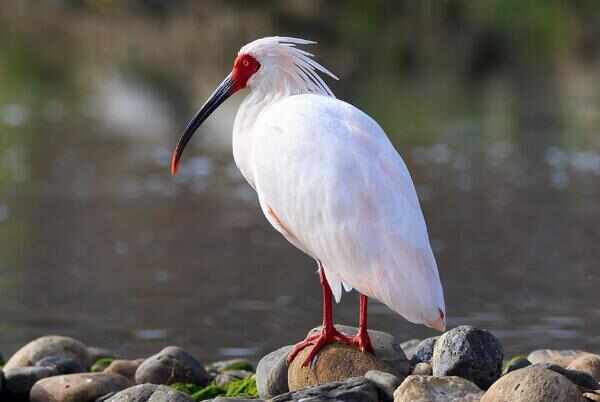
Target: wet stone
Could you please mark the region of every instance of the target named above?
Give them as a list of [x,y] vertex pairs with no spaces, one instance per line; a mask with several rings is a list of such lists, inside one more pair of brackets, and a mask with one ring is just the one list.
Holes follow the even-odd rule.
[[419,363],[430,363],[433,356],[434,347],[439,337],[431,337],[423,340],[415,347],[413,355],[411,359],[411,364],[414,366]]
[[42,379],[53,376],[58,374],[54,368],[46,367],[19,367],[15,368],[11,368],[4,370],[6,390],[13,395],[28,395],[36,382]]
[[596,381],[600,381],[600,356],[593,354],[585,354],[587,355],[580,356],[574,359],[567,367],[567,369],[580,371],[585,372],[591,375]]
[[400,345],[405,354],[406,355],[407,359],[411,360],[415,352],[417,347],[421,341],[420,339],[412,339],[402,342]]
[[540,349],[531,352],[527,357],[529,361],[533,364],[542,363],[551,363],[559,365],[566,368],[570,363],[578,357],[587,353],[582,351],[576,350],[562,350],[544,349]]
[[80,373],[51,377],[38,381],[33,387],[31,391],[30,398],[31,402],[82,402],[93,401],[107,394],[125,389],[131,385],[127,379],[119,375],[99,373]]
[[260,397],[266,399],[285,393],[289,391],[288,384],[288,372],[287,357],[293,346],[285,346],[268,354],[261,358],[257,366],[256,372],[257,388]]
[[184,383],[200,385],[205,385],[210,381],[210,377],[202,365],[196,359],[179,347],[173,346],[169,346],[157,354],[146,359],[137,369],[135,375],[135,383],[142,384],[146,383],[170,385],[176,383]]
[[379,400],[383,402],[389,402],[393,401],[393,394],[396,389],[402,382],[404,378],[400,378],[392,374],[380,371],[375,370],[371,370],[366,373],[364,377],[369,380],[375,384],[378,390],[379,396]]
[[186,394],[179,392],[168,386],[152,384],[141,384],[124,390],[117,393],[102,401],[103,402],[193,402],[193,400]]
[[532,366],[544,368],[555,372],[564,376],[574,384],[581,387],[592,390],[600,389],[599,383],[589,374],[585,372],[563,368],[563,367],[556,364],[548,363],[542,363],[540,364],[536,364]]
[[469,380],[482,389],[486,389],[500,377],[503,359],[503,349],[498,339],[488,331],[468,326],[460,326],[442,334],[435,344],[432,361],[433,375],[438,377],[447,376],[457,376]]
[[412,374],[415,375],[426,375],[431,376],[433,372],[433,371],[432,367],[430,363],[421,362],[421,363],[416,364],[413,370]]
[[73,338],[61,336],[46,336],[37,339],[24,346],[13,355],[6,364],[4,368],[6,369],[32,366],[42,359],[50,356],[57,357],[62,357],[75,360],[82,366],[87,368],[92,364],[88,352],[87,347],[82,343]]
[[297,402],[301,401],[320,402],[378,402],[378,392],[376,386],[370,381],[363,377],[359,378],[352,378],[342,382],[333,382],[318,386],[306,388],[301,390],[289,392],[278,396],[271,399],[270,402],[289,402],[293,401]]
[[78,360],[62,356],[48,356],[38,361],[35,365],[39,367],[47,367],[55,369],[58,375],[65,374],[71,374],[85,372],[86,368],[82,366]]
[[339,381],[343,381],[349,378],[363,376],[370,370],[376,370],[393,373],[394,370],[371,353],[365,353],[360,351],[355,347],[343,344],[335,343],[331,343],[323,347],[315,357],[311,364],[305,367],[303,364],[310,352],[311,347],[308,347],[299,352],[290,364],[288,371],[288,386],[290,391],[298,390],[310,386],[319,385],[331,382]]
[[398,387],[394,393],[394,402],[478,402],[484,392],[471,382],[462,378],[454,376],[446,377],[435,377],[429,376],[411,375],[405,379],[403,383]]
[[586,402],[577,387],[565,377],[558,373],[547,369],[538,364],[513,371],[503,376],[488,389],[481,399],[481,402],[567,402]]
[[[400,376],[405,376],[409,374],[411,370],[411,365],[400,345],[391,334],[381,331],[368,329],[368,333],[377,359],[389,366],[393,370],[393,374]],[[335,326],[338,331],[347,336],[353,336],[357,334],[359,328],[350,326],[336,324]],[[313,335],[322,328],[319,326],[311,330],[308,335]]]

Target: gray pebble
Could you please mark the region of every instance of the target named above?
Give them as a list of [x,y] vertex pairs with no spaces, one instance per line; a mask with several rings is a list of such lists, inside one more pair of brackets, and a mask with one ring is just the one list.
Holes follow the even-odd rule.
[[297,402],[301,401],[320,402],[378,402],[378,394],[377,387],[369,380],[363,377],[351,378],[343,382],[334,382],[322,385],[282,394],[271,399],[270,402]]
[[6,389],[10,394],[17,395],[29,395],[30,392],[34,384],[41,379],[57,375],[56,369],[48,367],[20,367],[16,368],[11,368],[4,370],[5,382]]
[[268,399],[289,391],[288,384],[288,371],[287,356],[294,346],[285,346],[268,354],[261,359],[257,365],[256,376],[258,393],[261,398]]
[[444,333],[435,343],[432,361],[433,375],[437,377],[446,376],[459,376],[472,382],[482,389],[487,389],[500,377],[503,359],[503,349],[498,339],[488,331],[468,326],[461,326]]
[[52,368],[56,370],[57,374],[68,374],[81,373],[87,371],[85,367],[82,366],[79,360],[74,359],[62,356],[48,356],[38,361],[34,366],[43,367],[47,367]]
[[104,399],[103,402],[193,402],[193,400],[186,394],[179,392],[168,386],[151,384],[141,384],[121,391],[107,399]]
[[189,354],[179,347],[173,346],[169,346],[157,354],[146,359],[137,369],[135,375],[135,383],[140,384],[148,383],[169,385],[176,383],[187,383],[199,385],[206,385],[209,381],[209,377],[203,366]]
[[218,374],[215,378],[215,382],[217,386],[222,386],[236,380],[244,379],[254,374],[253,372],[244,370],[232,370],[226,371]]
[[382,402],[392,402],[394,398],[393,394],[396,389],[401,383],[404,378],[400,379],[400,378],[392,374],[376,370],[371,370],[366,373],[364,377],[374,383],[377,388],[379,393],[379,397]]
[[421,341],[420,339],[411,339],[401,343],[400,345],[404,352],[406,356],[409,360],[412,359],[413,356],[417,347]]
[[413,367],[417,364],[422,362],[427,363],[431,363],[434,347],[439,337],[431,337],[423,340],[415,347],[413,355],[411,358],[411,364]]

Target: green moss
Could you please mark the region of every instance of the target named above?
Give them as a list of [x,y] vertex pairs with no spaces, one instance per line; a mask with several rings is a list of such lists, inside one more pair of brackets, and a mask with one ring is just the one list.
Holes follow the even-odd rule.
[[244,370],[254,372],[254,368],[253,367],[249,362],[241,360],[233,362],[231,364],[227,365],[220,369],[220,372],[222,372],[234,370]]
[[226,396],[231,397],[239,396],[254,397],[258,396],[256,381],[256,376],[252,375],[244,379],[232,381],[224,386],[227,390]]
[[504,375],[511,371],[531,365],[531,362],[527,358],[527,356],[522,355],[518,355],[513,357],[509,360],[504,362],[502,370],[502,375]]
[[171,385],[171,387],[190,396],[195,401],[202,401],[220,396],[254,398],[258,397],[258,393],[256,385],[256,377],[253,375],[245,379],[232,381],[224,386],[217,386],[214,382],[204,387],[193,384],[176,383]]
[[92,372],[101,372],[111,364],[114,359],[112,358],[101,358],[96,361],[92,366],[90,370]]

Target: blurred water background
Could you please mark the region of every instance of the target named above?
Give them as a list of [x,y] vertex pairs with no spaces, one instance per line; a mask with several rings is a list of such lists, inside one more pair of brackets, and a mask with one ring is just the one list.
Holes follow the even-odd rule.
[[[210,118],[187,150],[179,176],[173,179],[167,170],[170,153],[189,117],[228,72],[238,47],[253,39],[274,34],[297,36],[320,41],[311,51],[342,80],[330,83],[337,96],[358,106],[378,120],[408,164],[421,199],[445,289],[450,326],[469,324],[488,328],[501,338],[509,355],[544,346],[600,350],[600,135],[600,1],[371,1],[13,0],[0,2],[0,350],[8,355],[30,338],[51,333],[64,334],[135,357],[155,352],[161,345],[178,344],[207,360],[230,356],[256,357],[276,347],[296,341],[320,321],[320,294],[315,264],[285,241],[263,218],[253,193],[237,171],[231,156],[230,136],[235,111],[244,94],[234,97]],[[381,305],[372,304],[370,327],[392,332],[400,340],[435,335],[430,329],[408,323]],[[352,325],[357,322],[357,295],[351,292],[335,310],[335,321]]]

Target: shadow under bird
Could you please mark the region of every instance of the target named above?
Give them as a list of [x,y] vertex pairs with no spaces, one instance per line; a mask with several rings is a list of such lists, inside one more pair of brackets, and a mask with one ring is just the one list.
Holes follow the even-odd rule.
[[[254,189],[265,217],[289,242],[317,261],[323,297],[323,323],[320,332],[297,344],[288,357],[289,362],[305,347],[312,348],[303,365],[307,365],[326,343],[339,342],[354,345],[364,352],[373,352],[367,329],[367,297],[375,298],[410,321],[443,331],[446,325],[444,296],[435,259],[430,244],[425,221],[409,171],[383,130],[372,118],[357,108],[336,98],[319,74],[338,79],[335,75],[314,60],[313,55],[296,46],[316,43],[308,40],[286,37],[269,37],[256,40],[242,47],[234,61],[232,72],[226,77],[189,123],[173,154],[170,171],[175,175],[184,148],[200,125],[230,96],[244,88],[250,89],[236,116],[233,131],[233,153],[236,164],[247,181]],[[339,303],[343,290],[356,289],[360,294],[359,331],[353,338],[337,332],[333,324],[332,297]]]

